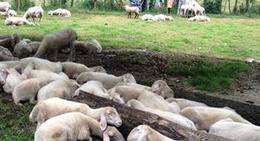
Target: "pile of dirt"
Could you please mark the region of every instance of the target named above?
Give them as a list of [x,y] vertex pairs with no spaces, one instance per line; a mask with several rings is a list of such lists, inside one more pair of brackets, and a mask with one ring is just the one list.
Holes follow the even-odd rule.
[[[186,65],[191,62],[195,63],[202,60],[215,63],[229,61],[222,58],[215,58],[202,56],[198,56],[185,54],[178,54],[176,53],[172,54],[162,53],[144,50],[121,49],[119,50],[105,50],[99,54],[88,55],[77,52],[76,62],[82,63],[90,67],[99,65],[104,67],[107,71],[109,73],[116,75],[121,75],[125,73],[132,73],[136,78],[138,83],[147,85],[151,85],[155,80],[162,79],[166,80],[169,85],[174,89],[196,90],[191,86],[186,85],[178,82],[187,78],[181,76],[172,74],[170,75],[166,73],[166,67],[174,65]],[[234,82],[233,86],[228,95],[224,95],[220,93],[211,93],[214,94],[219,95],[222,97],[227,97],[236,100],[240,100],[245,101],[251,103],[255,103],[260,104],[260,64],[254,63],[249,64],[256,69],[244,74],[232,81]],[[59,57],[60,61],[64,61],[68,58],[66,54],[60,54]]]

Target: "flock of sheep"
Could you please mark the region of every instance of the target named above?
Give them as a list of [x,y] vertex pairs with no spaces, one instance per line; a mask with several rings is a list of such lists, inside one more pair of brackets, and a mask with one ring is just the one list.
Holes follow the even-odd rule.
[[[101,46],[97,41],[93,41],[85,43],[81,41],[76,41],[77,37],[77,33],[72,28],[66,28],[59,31],[46,35],[38,45],[35,53],[25,51],[34,49],[29,45],[25,47],[22,45],[31,44],[28,40],[20,40],[18,35],[4,35],[0,36],[0,40],[1,50],[0,59],[7,59],[0,62],[0,83],[5,93],[11,94],[15,104],[21,106],[27,101],[35,105],[29,116],[30,122],[37,122],[37,125],[34,136],[34,141],[81,140],[90,140],[94,136],[100,137],[105,141],[109,140],[118,141],[142,141],[146,140],[151,141],[174,141],[146,125],[140,125],[136,127],[129,133],[128,137],[124,138],[117,128],[122,125],[122,120],[114,107],[105,107],[94,109],[85,104],[72,101],[72,98],[78,96],[80,90],[95,95],[109,99],[115,102],[121,103],[136,109],[149,112],[188,128],[191,130],[202,130],[209,133],[238,141],[246,141],[244,140],[257,141],[260,137],[260,127],[251,123],[229,108],[224,108],[210,107],[203,103],[179,98],[174,98],[174,92],[164,80],[157,80],[150,86],[148,86],[137,83],[135,78],[132,74],[128,73],[119,76],[107,73],[105,69],[101,66],[89,67],[79,63],[71,62],[75,60],[75,50],[86,51],[90,51],[90,53],[102,53]],[[68,50],[70,54],[68,61],[62,62],[56,62],[58,52]],[[11,57],[6,54],[19,50],[20,55],[26,52],[28,56],[20,57]],[[54,52],[55,61],[49,61],[43,57]],[[15,49],[20,42],[22,47]]]
[[[24,14],[22,17],[18,17],[16,12],[15,11],[11,9],[11,5],[7,2],[0,2],[0,14],[3,16],[7,17],[4,23],[6,25],[17,25],[15,26],[27,24],[28,25],[40,25],[41,20],[44,13],[44,10],[39,6],[30,7]],[[49,11],[48,14],[52,16],[54,15],[61,16],[70,17],[71,15],[70,11],[66,9],[58,8],[59,9]],[[33,20],[33,22],[31,22],[27,19],[32,18]],[[38,19],[36,22],[35,19]]]
[[[201,6],[200,5],[197,1],[193,0],[186,0],[184,4],[181,5],[180,10],[178,13],[182,16],[185,17],[189,17],[188,20],[188,21],[193,22],[195,21],[208,22],[210,21],[209,17],[207,17],[205,13],[205,9]],[[154,15],[148,14],[144,14],[141,19],[145,21],[164,21],[173,20],[172,16],[168,15],[160,14]],[[124,7],[127,14],[127,18],[131,18],[131,14],[135,14],[135,16],[136,17],[133,17],[138,19],[140,12],[140,11],[139,7],[135,6],[124,5],[126,6]]]

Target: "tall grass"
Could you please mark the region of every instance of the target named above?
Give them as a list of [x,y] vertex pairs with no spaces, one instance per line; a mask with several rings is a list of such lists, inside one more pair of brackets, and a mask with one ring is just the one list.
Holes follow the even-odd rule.
[[[229,18],[225,18],[217,16],[210,16],[212,21],[208,23],[194,22],[188,22],[187,19],[173,15],[175,20],[167,22],[145,22],[140,19],[127,19],[125,13],[122,12],[101,14],[90,13],[72,13],[72,17],[68,18],[60,17],[51,17],[47,15],[44,15],[41,26],[21,26],[17,27],[13,26],[5,26],[4,24],[0,24],[1,33],[4,34],[18,33],[24,38],[28,38],[34,40],[40,40],[47,34],[66,27],[73,27],[77,32],[80,40],[90,40],[94,38],[100,41],[102,45],[105,49],[116,48],[140,48],[171,53],[172,52],[177,52],[198,55],[202,55],[235,59],[245,59],[249,57],[260,59],[260,40],[259,36],[260,30],[260,19],[256,18],[252,19],[239,16]],[[4,22],[4,18],[0,18],[0,23]]]

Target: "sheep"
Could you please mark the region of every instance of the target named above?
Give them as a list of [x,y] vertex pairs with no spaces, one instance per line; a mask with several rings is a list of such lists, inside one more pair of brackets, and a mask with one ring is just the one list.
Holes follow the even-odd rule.
[[26,65],[30,62],[33,62],[35,65],[35,69],[38,70],[45,70],[50,71],[55,73],[59,73],[62,72],[62,67],[61,62],[52,62],[48,60],[34,57],[26,57],[28,58],[24,58],[20,60],[22,64]]
[[124,74],[120,76],[115,76],[111,74],[102,73],[98,72],[83,72],[77,77],[76,81],[80,84],[82,84],[90,80],[96,80],[102,82],[103,85],[107,90],[112,88],[113,87],[118,83],[121,82],[132,83],[136,83],[136,81],[133,75],[129,73]]
[[223,119],[216,122],[212,125],[211,125],[209,129],[209,133],[229,139],[237,141],[259,141],[260,137],[260,127],[258,126],[245,124],[243,123],[235,122],[231,119],[229,118],[225,118],[227,119]]
[[88,72],[90,71],[97,72],[101,72],[106,73],[106,70],[101,66],[97,66],[89,68],[86,66],[82,64],[73,62],[63,62],[61,63],[63,72],[70,78],[72,79],[76,79],[78,76],[79,75],[84,72]]
[[147,125],[138,125],[137,127],[133,128],[127,137],[127,141],[176,141],[174,140],[173,140],[163,135],[149,126]]
[[57,60],[58,50],[69,48],[70,50],[70,54],[67,61],[74,61],[75,59],[75,53],[74,42],[77,38],[77,33],[71,28],[66,28],[50,34],[49,34],[45,36],[44,37],[40,46],[34,56],[35,57],[42,57],[46,54],[50,52],[53,52],[55,61]]
[[29,56],[32,52],[32,50],[28,43],[22,40],[20,42],[15,45],[13,53],[14,53],[14,55],[20,58],[24,58]]
[[171,103],[172,102],[177,103],[180,107],[181,110],[187,107],[198,106],[204,106],[208,107],[206,104],[199,102],[186,99],[180,98],[168,98],[165,100]]
[[[28,8],[28,9],[25,13],[23,17],[24,19],[29,20],[27,19],[31,18],[33,19],[33,23],[36,25],[40,25],[40,24],[44,11],[42,8],[43,7],[37,6],[33,7]],[[36,24],[35,19],[36,18],[38,18],[38,22]]]
[[2,46],[8,49],[9,49],[12,53],[15,46],[19,41],[20,43],[20,39],[19,35],[15,34],[11,34],[13,35],[0,35],[0,46]]
[[140,11],[139,7],[135,6],[133,6],[125,5],[124,7],[126,12],[127,12],[128,15],[127,18],[131,18],[131,14],[134,13],[135,15],[134,19],[135,18],[138,19],[139,17],[139,11]]
[[12,61],[19,60],[19,58],[11,56],[4,55],[0,53],[0,61]]
[[191,22],[196,21],[206,22],[210,22],[210,21],[209,17],[201,15],[196,15],[198,16],[191,17],[187,20]]
[[91,141],[92,140],[91,135],[95,135],[101,138],[103,138],[103,141],[109,141],[109,136],[102,132],[106,129],[107,123],[106,125],[106,120],[101,115],[100,122],[88,116],[78,112],[69,112],[71,113],[66,113],[52,118],[48,120],[39,127],[36,131],[34,137],[34,141],[59,141],[76,140],[87,140]]
[[71,12],[69,10],[65,9],[57,8],[59,9],[54,10],[50,10],[48,13],[48,15],[52,15],[51,16],[55,15],[69,17],[71,16]]
[[165,111],[169,111],[175,113],[179,113],[180,109],[178,105],[176,104],[175,106],[166,101],[161,97],[154,93],[146,90],[145,89],[141,89],[129,86],[117,86],[111,90],[110,91],[111,99],[112,99],[117,102],[118,101],[121,103],[125,103],[129,101],[130,99],[134,99],[138,100],[146,106],[152,108],[159,109]]
[[22,82],[15,86],[13,91],[12,96],[14,103],[19,106],[22,106],[22,101],[30,100],[30,103],[34,104],[35,103],[36,103],[35,97],[38,92],[40,89],[41,88],[52,81],[54,80],[47,78],[43,77],[33,78],[22,81]]
[[8,14],[9,17],[16,17],[17,16],[17,12],[15,10],[9,9]]
[[170,16],[169,16],[162,14],[157,14],[159,15],[155,15],[153,18],[153,21],[171,21],[174,19]]
[[145,14],[140,18],[144,21],[154,21],[154,16],[150,14]]
[[69,78],[61,72],[61,73],[58,74],[56,73],[45,70],[30,70],[26,72],[27,77],[28,79],[31,78],[37,78],[44,77],[54,80],[62,79],[63,80],[69,80]]
[[110,97],[110,96],[107,91],[104,87],[102,83],[99,81],[92,80],[87,82],[81,86],[75,91],[74,96],[78,96],[80,91],[82,91],[92,94],[102,97],[109,99]]
[[2,46],[0,46],[0,53],[1,55],[5,55],[9,57],[13,57],[12,53],[9,51],[10,50]]
[[105,107],[94,109],[91,108],[86,104],[81,103],[67,100],[55,97],[53,98],[47,99],[36,104],[30,114],[29,117],[30,122],[37,122],[37,128],[44,122],[48,119],[58,115],[70,112],[80,112],[93,118],[97,120],[100,120],[101,115],[105,116],[105,118],[108,124],[114,125],[118,127],[122,125],[122,121],[120,117],[115,108],[111,107]]
[[149,112],[155,114],[159,116],[175,123],[179,125],[184,126],[190,129],[195,130],[196,130],[196,128],[193,122],[185,117],[179,114],[177,114],[170,112],[160,110],[151,108],[144,106],[141,102],[137,100],[132,99],[127,102],[127,105],[133,108],[143,111]]
[[3,12],[8,12],[11,7],[11,5],[7,2],[0,2],[0,11]]
[[6,25],[13,25],[17,26],[22,25],[34,25],[34,23],[28,21],[28,20],[21,17],[10,17],[6,18],[6,19],[4,23]]
[[74,45],[76,50],[80,51],[85,54],[86,53],[90,54],[97,53],[101,53],[102,49],[102,47],[100,43],[95,39],[92,40],[88,42],[80,41],[75,41]]
[[125,139],[122,134],[118,131],[118,129],[113,126],[107,126],[106,130],[103,132],[106,133],[108,135],[111,141],[125,141]]
[[54,97],[57,97],[65,99],[72,99],[73,95],[75,91],[79,86],[76,82],[75,80],[70,80],[58,79],[60,80],[56,80],[52,82],[51,82],[40,89],[37,95],[37,98],[38,102],[47,99]]
[[193,107],[189,107],[185,108],[180,111],[180,114],[186,117],[194,122],[198,130],[204,130],[208,131],[210,126],[219,120],[226,118],[230,118],[235,121],[247,124],[251,124],[250,122],[245,119],[235,112],[235,111],[223,108],[208,107],[200,106],[197,106]]
[[37,52],[38,49],[41,44],[41,42],[35,41],[33,42],[28,43],[28,44],[31,48],[33,54]]
[[7,93],[12,93],[14,89],[14,87],[23,81],[27,79],[27,76],[26,75],[22,75],[14,69],[12,68],[8,68],[10,69],[6,69],[7,74],[8,74],[6,78],[6,80],[3,86],[3,90]]

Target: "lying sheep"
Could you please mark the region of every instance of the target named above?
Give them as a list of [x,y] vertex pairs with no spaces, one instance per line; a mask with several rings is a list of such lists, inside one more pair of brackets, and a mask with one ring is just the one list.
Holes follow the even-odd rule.
[[15,57],[10,56],[12,57],[6,55],[0,54],[0,61],[12,61],[19,60],[19,58]]
[[12,96],[13,99],[15,104],[21,106],[22,106],[22,101],[30,100],[30,104],[31,102],[32,104],[36,103],[35,97],[38,92],[40,89],[41,88],[53,80],[48,78],[42,77],[38,77],[40,78],[33,78],[22,81],[22,82],[15,86],[13,91]]
[[124,103],[128,102],[130,99],[134,99],[138,100],[143,104],[148,107],[158,109],[165,111],[169,111],[175,113],[179,113],[180,109],[178,105],[176,104],[175,106],[171,104],[165,100],[161,97],[154,93],[146,90],[144,89],[139,89],[134,87],[128,86],[117,86],[109,91],[112,99],[117,102]]
[[56,62],[58,53],[59,50],[69,48],[70,50],[70,54],[67,61],[74,61],[75,59],[75,53],[74,42],[77,38],[77,33],[71,28],[66,28],[53,33],[49,34],[45,36],[44,37],[41,44],[39,48],[35,54],[34,57],[42,57],[50,52],[54,54],[54,59]]
[[[41,6],[36,6],[32,7],[28,8],[28,9],[25,13],[23,17],[24,19],[29,20],[27,19],[31,18],[33,19],[33,23],[36,25],[40,25],[41,20],[44,13],[44,11]],[[35,18],[38,18],[38,22],[35,22]]]
[[0,53],[1,55],[5,55],[9,57],[13,57],[13,54],[9,51],[10,50],[2,46],[0,46]]
[[1,12],[5,12],[9,11],[9,10],[11,7],[11,5],[7,2],[0,2],[0,10]]
[[90,71],[97,72],[101,72],[106,73],[106,70],[101,66],[97,66],[89,68],[86,66],[82,64],[73,62],[63,62],[61,63],[63,71],[68,77],[72,79],[76,79],[78,76],[79,75],[84,72],[88,72]]
[[39,127],[36,131],[34,137],[34,141],[63,141],[74,140],[72,141],[81,140],[87,140],[91,141],[92,140],[91,136],[94,135],[104,139],[102,140],[105,141],[109,141],[109,137],[103,132],[106,128],[106,121],[101,115],[100,122],[88,116],[78,112],[69,112],[71,113],[66,113],[52,118],[48,120]]
[[127,18],[131,18],[131,14],[134,13],[135,15],[135,17],[133,17],[138,19],[139,17],[139,10],[140,12],[139,7],[135,6],[133,6],[125,5],[124,7],[126,12],[127,12],[128,15]]
[[187,20],[191,22],[197,21],[204,22],[210,22],[210,21],[209,17],[201,15],[198,15],[194,17],[191,17]]
[[113,87],[118,83],[121,82],[132,83],[136,83],[136,81],[133,75],[129,73],[124,74],[120,76],[115,76],[111,74],[96,72],[83,72],[77,77],[76,81],[80,84],[82,84],[88,81],[92,80],[96,80],[102,82],[103,85],[107,90],[112,88]]
[[91,108],[87,105],[82,103],[70,101],[62,99],[55,97],[57,98],[51,98],[40,102],[35,105],[29,116],[30,121],[33,122],[37,122],[37,127],[38,127],[44,122],[48,119],[61,114],[71,112],[80,112],[93,118],[100,121],[100,117],[102,114],[105,118],[108,124],[114,125],[117,127],[121,126],[122,122],[121,118],[120,117],[115,108],[111,107],[105,107],[94,109]]
[[17,12],[15,10],[9,9],[8,14],[9,17],[16,17],[17,16]]
[[110,140],[111,141],[125,141],[125,139],[122,134],[118,131],[118,129],[113,126],[107,126],[106,130],[103,132],[105,133],[109,136]]
[[54,97],[57,97],[65,99],[72,99],[73,95],[75,91],[79,86],[76,82],[77,81],[73,80],[59,79],[60,80],[56,80],[52,82],[51,82],[40,89],[37,95],[37,98],[38,102],[41,101]]
[[187,107],[200,106],[204,106],[208,107],[206,104],[199,102],[186,99],[180,98],[168,98],[165,100],[171,103],[172,102],[177,103],[180,107],[180,109],[183,109]]
[[26,57],[28,58],[24,58],[20,60],[22,64],[26,66],[29,62],[33,62],[35,65],[34,69],[35,68],[37,70],[45,70],[50,71],[55,73],[59,73],[62,72],[62,66],[60,62],[53,62],[46,59],[44,59],[33,57]]
[[212,125],[211,125],[209,129],[209,133],[212,134],[226,138],[231,140],[238,141],[259,141],[260,137],[260,127],[258,126],[252,125],[236,122],[229,118],[225,119],[223,119],[216,122]]
[[15,46],[19,41],[20,43],[20,39],[19,35],[15,34],[11,34],[13,35],[0,35],[0,46],[2,46],[8,49],[9,49],[12,53]]
[[75,41],[74,45],[76,50],[80,51],[85,54],[86,53],[90,54],[97,53],[101,53],[102,49],[102,47],[100,43],[95,39],[92,40],[88,42],[80,41]]
[[30,56],[30,55],[32,52],[32,50],[28,43],[22,40],[20,42],[15,45],[13,53],[14,53],[14,56],[16,56],[20,58],[24,58]]
[[154,82],[151,87],[151,91],[163,97],[163,98],[167,98],[174,97],[174,93],[172,89],[170,88],[166,82],[167,81],[161,80],[158,80],[154,81]]
[[208,131],[210,126],[216,122],[222,119],[227,118],[231,118],[232,120],[246,124],[251,124],[250,122],[245,119],[235,112],[235,111],[223,108],[206,107],[200,106],[197,106],[193,107],[188,107],[181,110],[180,114],[186,117],[194,122],[198,130],[204,130]]
[[144,21],[154,21],[154,16],[150,14],[145,14],[140,18]]
[[10,17],[6,18],[6,19],[4,23],[6,25],[13,25],[17,26],[24,25],[34,25],[34,23],[30,22],[26,19],[21,17]]
[[190,129],[195,130],[196,130],[196,128],[193,122],[185,117],[179,114],[171,113],[173,112],[168,112],[160,110],[147,107],[143,105],[140,101],[132,99],[127,102],[127,105],[135,109],[137,109],[143,111],[149,112],[157,115],[163,118],[173,122],[179,125],[184,126]]
[[41,44],[41,42],[33,41],[35,42],[31,42],[27,44],[31,47],[31,49],[33,54],[37,52],[38,49]]
[[127,141],[176,141],[174,140],[173,140],[163,135],[157,131],[151,128],[150,126],[146,125],[140,125],[132,129],[128,136],[127,137]]
[[92,80],[87,82],[81,86],[75,91],[74,96],[78,96],[80,91],[82,91],[98,96],[103,97],[109,99],[110,97],[110,96],[107,91],[104,87],[102,83],[99,81]]
[[48,14],[49,15],[53,16],[54,15],[62,16],[69,17],[71,16],[71,12],[70,11],[66,9],[58,8],[59,9],[51,10],[49,11]]
[[37,78],[44,77],[54,80],[62,79],[63,80],[69,80],[69,78],[61,72],[61,73],[58,74],[56,73],[45,70],[29,70],[28,72],[27,70],[26,76],[27,74],[27,78]]
[[14,89],[14,87],[23,81],[27,79],[27,76],[26,75],[22,75],[14,69],[12,68],[8,68],[10,69],[6,69],[7,74],[8,74],[6,78],[6,80],[3,86],[3,90],[7,93],[12,93]]

